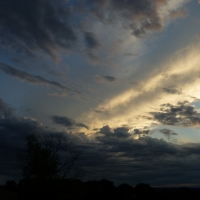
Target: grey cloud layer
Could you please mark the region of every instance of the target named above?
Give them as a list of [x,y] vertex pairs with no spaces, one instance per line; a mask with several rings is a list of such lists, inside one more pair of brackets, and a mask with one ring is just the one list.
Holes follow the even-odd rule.
[[10,66],[11,65],[3,64],[5,63],[0,63],[0,70],[4,71],[7,74],[12,76],[16,78],[18,78],[24,81],[26,81],[33,84],[39,84],[43,85],[44,84],[53,86],[59,89],[64,90],[68,92],[73,93],[79,94],[81,93],[77,91],[65,86],[60,83],[55,81],[51,81],[41,76],[35,76],[23,71]]
[[[1,41],[3,45],[12,46],[17,50],[22,49],[30,53],[39,50],[43,50],[55,60],[57,59],[56,51],[58,48],[73,49],[76,43],[81,37],[85,42],[85,44],[88,49],[95,49],[101,46],[101,43],[93,32],[87,28],[81,25],[84,19],[88,24],[88,18],[106,23],[115,23],[118,21],[123,24],[124,28],[132,30],[132,34],[137,37],[144,36],[150,32],[161,30],[163,27],[159,13],[160,6],[166,4],[167,0],[127,0],[129,1],[115,0],[110,1],[106,0],[100,1],[92,0],[78,1],[46,0],[40,0],[30,1],[22,0],[18,1],[14,0],[2,0],[0,3],[0,31]],[[171,15],[174,18],[185,16],[186,10],[181,11],[173,11]],[[88,56],[93,55],[95,55],[90,53]]]

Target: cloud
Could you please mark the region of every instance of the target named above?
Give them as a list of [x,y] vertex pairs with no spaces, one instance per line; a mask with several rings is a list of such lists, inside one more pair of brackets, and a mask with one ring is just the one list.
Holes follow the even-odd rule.
[[9,106],[9,105],[5,103],[3,99],[0,99],[0,115],[2,112],[3,116],[8,117],[12,116],[12,115],[14,111],[14,109]]
[[118,137],[125,138],[130,136],[129,129],[128,127],[117,127],[119,128],[115,128],[114,131],[115,136]]
[[165,129],[158,130],[163,134],[169,139],[170,139],[170,137],[174,135],[179,135],[171,130],[165,128]]
[[64,126],[69,127],[71,128],[75,123],[75,121],[69,118],[62,116],[64,117],[60,116],[52,116],[52,119],[54,123],[59,124]]
[[73,126],[83,127],[87,129],[88,129],[88,126],[84,125],[86,124],[80,123],[76,123],[75,120],[69,118],[64,116],[57,116],[55,115],[51,117],[54,123],[57,124],[62,125],[68,128],[69,129],[73,128]]
[[82,123],[76,123],[75,126],[83,127],[87,129],[89,129],[89,127]]
[[14,77],[19,79],[23,81],[26,81],[33,84],[37,84],[44,85],[42,84],[53,86],[59,89],[64,90],[71,93],[80,94],[80,92],[72,89],[61,84],[61,83],[54,81],[49,80],[41,76],[35,76],[23,71],[10,66],[11,65],[3,64],[5,63],[0,63],[0,70],[4,71],[7,74]]
[[187,3],[183,0],[179,1],[178,3],[170,2],[166,0],[141,0],[139,1],[135,0],[129,1],[131,0],[125,1],[118,0],[108,1],[103,1],[103,3],[98,3],[95,1],[88,0],[85,5],[83,5],[88,12],[86,13],[91,13],[93,17],[103,23],[108,24],[116,24],[116,22],[121,25],[126,29],[132,30],[132,34],[136,37],[143,37],[153,32],[161,31],[167,23],[171,16],[171,19],[176,19],[182,17],[186,17],[187,13],[186,9],[176,10],[183,5],[181,4]]
[[[191,96],[199,98],[198,87],[200,83],[200,79],[198,79],[199,69],[199,49],[198,47],[199,43],[195,40],[196,44],[191,44],[169,57],[165,62],[161,61],[155,65],[153,64],[148,71],[142,69],[137,72],[130,75],[132,81],[139,83],[135,86],[130,85],[126,90],[122,90],[113,95],[109,96],[86,115],[83,115],[82,121],[90,126],[92,128],[101,127],[109,123],[109,125],[113,127],[117,125],[120,126],[127,123],[132,128],[137,127],[150,126],[154,117],[150,112],[159,112],[160,106],[161,105],[167,102],[175,106],[177,102],[185,100],[192,102]],[[102,109],[110,111],[108,116],[99,114]],[[167,77],[163,77],[162,71],[170,72]],[[150,119],[146,119],[137,116],[147,115]],[[164,90],[160,88],[165,88]],[[177,93],[180,95],[175,95]],[[94,112],[95,110],[99,112]],[[158,124],[157,119],[156,122]]]
[[[149,1],[143,0],[123,1],[119,0],[111,1],[106,0],[100,1],[93,0],[77,1],[75,2],[58,0],[58,1],[53,0],[49,1],[45,0],[38,0],[29,2],[22,0],[17,1],[13,0],[2,0],[0,4],[0,10],[1,14],[0,19],[0,33],[2,46],[15,51],[19,54],[19,52],[26,53],[33,56],[42,51],[50,55],[53,60],[57,62],[59,49],[68,49],[76,51],[78,46],[81,50],[86,45],[88,51],[99,49],[104,41],[100,37],[100,33],[95,31],[95,25],[101,23],[103,28],[108,25],[113,24],[132,31],[132,34],[137,37],[142,37],[152,32],[159,31],[163,29],[170,17],[174,19],[185,15],[186,10],[176,10],[186,1],[182,0],[175,6],[168,8],[168,1],[162,0],[153,0]],[[94,62],[100,62],[101,60],[98,55],[91,52],[87,52],[89,58]],[[165,16],[162,16],[164,6],[168,11],[163,13],[169,13]]]
[[41,130],[45,129],[45,126],[41,123],[39,123],[36,119],[28,117],[14,116],[9,116],[11,117],[1,118],[0,121],[0,128],[1,126],[2,135],[8,131],[12,132],[16,134],[24,134],[22,135],[33,134],[31,133],[35,134],[35,133],[39,134]]
[[200,124],[200,115],[193,106],[190,106],[188,102],[180,102],[176,105],[166,104],[161,105],[160,111],[158,112],[151,112],[149,113],[153,116],[154,120],[164,125],[169,125],[188,126],[199,126]]
[[58,93],[56,92],[54,93],[50,93],[47,95],[52,96],[64,97],[68,97],[68,96],[67,92]]
[[37,50],[42,50],[49,54],[54,59],[56,59],[56,55],[55,50],[58,47],[66,48],[70,48],[72,44],[76,41],[76,36],[74,31],[69,22],[69,17],[71,13],[70,7],[63,5],[64,6],[59,5],[62,1],[48,1],[44,0],[26,1],[22,0],[18,1],[12,0],[2,0],[0,4],[0,10],[1,14],[0,19],[0,25],[1,29],[0,34],[2,42],[6,41],[10,44],[14,43],[23,46],[28,49]]
[[[100,158],[99,169],[96,165],[90,167],[90,173],[95,173],[95,175],[103,173],[106,177],[113,178],[118,181],[120,180],[132,183],[133,185],[133,179],[128,177],[135,177],[134,180],[136,182],[149,182],[154,185],[168,183],[168,184],[188,182],[189,183],[194,181],[195,185],[199,183],[195,181],[195,177],[190,173],[194,170],[196,174],[199,167],[192,165],[196,161],[200,164],[199,159],[200,145],[191,143],[190,144],[178,145],[171,143],[169,143],[161,139],[152,138],[148,136],[135,139],[132,134],[128,137],[115,137],[114,133],[111,128],[107,125],[100,129],[101,137],[97,131],[96,138],[101,144],[97,146],[93,150],[96,154],[95,150],[97,149],[105,156]],[[183,176],[186,172],[187,170],[187,178]],[[116,177],[118,173],[120,175],[119,179]],[[162,179],[158,178],[162,175]],[[188,179],[190,176],[190,182]],[[96,172],[94,171],[96,168]]]
[[84,35],[85,42],[88,49],[96,49],[100,47],[101,46],[100,43],[97,38],[95,34],[91,32],[85,32]]
[[139,129],[134,129],[133,132],[134,135],[137,135],[143,137],[141,136],[145,136],[148,135],[150,131],[147,129],[141,129],[143,130]]
[[106,135],[107,136],[114,133],[112,132],[111,128],[107,125],[105,126],[104,126],[100,129],[100,133],[102,133]]
[[172,11],[170,15],[172,19],[181,18],[189,16],[188,15],[188,13],[186,9],[181,9],[183,10],[173,11]]
[[162,29],[163,27],[158,11],[160,6],[165,4],[168,2],[164,1],[156,1],[158,0],[147,1],[143,0],[139,1],[133,0],[135,1],[123,1],[117,0],[111,2],[112,9],[116,12],[123,18],[124,18],[129,21],[129,26],[132,30],[133,36],[134,34],[137,38],[138,37],[146,35],[150,31],[157,31]]
[[110,111],[104,108],[98,108],[100,109],[96,109],[93,111],[99,114],[109,115],[110,113]]
[[[25,148],[25,137],[29,135],[30,134],[34,134],[39,136],[46,135],[62,135],[66,137],[66,135],[62,132],[56,131],[52,131],[44,126],[44,125],[36,120],[36,119],[28,117],[16,116],[12,116],[8,117],[0,118],[0,128],[1,132],[0,137],[0,160],[1,164],[0,167],[1,175],[5,175],[3,176],[5,177],[0,176],[1,181],[0,179],[1,184],[5,184],[6,180],[13,179],[17,181],[22,178],[21,173],[21,169],[19,166],[18,154],[19,150]],[[68,141],[70,141],[70,137],[67,137]]]
[[[24,137],[32,133],[42,135],[52,135],[62,134],[67,140],[72,142],[69,151],[81,151],[81,156],[76,165],[83,168],[87,174],[87,179],[101,179],[105,177],[115,182],[115,184],[120,184],[124,182],[133,185],[137,184],[139,182],[147,182],[153,185],[177,184],[186,182],[197,184],[200,182],[195,178],[200,175],[198,167],[200,163],[200,143],[192,144],[194,143],[179,145],[169,143],[161,139],[152,138],[148,136],[135,139],[133,134],[128,133],[128,127],[118,127],[113,129],[108,125],[103,127],[98,130],[93,138],[90,138],[83,133],[78,133],[69,131],[65,132],[54,131],[47,129],[44,125],[33,118],[17,116],[13,116],[0,119],[0,130],[1,128],[0,141],[1,148],[0,151],[0,159],[1,163],[0,168],[2,174],[4,174],[4,181],[9,177],[17,179],[20,178],[16,170],[15,153],[20,148],[25,146]],[[75,124],[74,120],[64,118],[57,121],[64,123],[68,126]],[[192,175],[194,171],[196,175]]]
[[123,56],[129,56],[133,57],[137,56],[137,54],[131,53],[124,53]]
[[182,89],[176,88],[177,87],[173,85],[169,87],[166,87],[162,88],[164,92],[171,94],[179,94],[177,95],[182,94]]
[[113,137],[122,138],[126,138],[130,136],[129,129],[128,127],[118,127],[114,129],[112,129],[107,125],[105,126],[103,126],[99,131],[100,134],[103,134],[103,137],[111,137],[115,138]]
[[95,77],[98,82],[102,82],[101,83],[106,81],[107,82],[111,82],[109,83],[116,81],[116,78],[112,76],[97,76]]

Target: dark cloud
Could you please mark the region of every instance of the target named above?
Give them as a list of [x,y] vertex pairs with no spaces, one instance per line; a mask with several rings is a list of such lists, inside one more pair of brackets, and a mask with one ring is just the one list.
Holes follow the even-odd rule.
[[104,81],[109,82],[111,82],[109,83],[116,81],[116,78],[112,76],[108,76],[106,75],[104,76],[97,76],[95,77],[98,82],[106,82]]
[[84,125],[86,124],[80,123],[76,123],[75,120],[69,118],[64,116],[57,116],[55,115],[51,117],[54,123],[57,124],[62,125],[70,129],[74,127],[75,126],[83,127],[87,129],[88,129],[88,126]]
[[54,123],[62,125],[70,128],[74,125],[75,125],[75,121],[74,120],[67,117],[61,116],[52,116],[52,119]]
[[134,135],[143,136],[144,136],[148,135],[150,131],[147,129],[141,129],[143,130],[139,129],[134,129],[133,132]]
[[3,134],[7,132],[8,131],[17,134],[24,134],[22,135],[38,133],[40,132],[40,130],[44,128],[43,124],[39,123],[36,119],[28,117],[14,116],[10,116],[12,117],[2,118],[0,120],[0,125],[2,133]]
[[[129,22],[129,28],[131,28],[133,32],[133,33],[136,37],[140,37],[145,35],[151,31],[157,31],[162,29],[163,28],[161,22],[161,20],[158,13],[159,9],[159,6],[165,4],[166,2],[167,1],[159,0],[140,0],[142,1],[132,0],[124,1],[118,0],[114,0],[116,1],[111,1],[111,5],[112,9],[116,12],[123,18]],[[127,26],[126,24],[123,25]]]
[[[98,134],[99,133],[103,134],[103,138],[105,136],[109,138],[110,137],[125,138],[129,137],[130,136],[129,129],[128,127],[119,127],[112,130],[108,125],[107,125],[103,127],[99,130]],[[102,137],[101,135],[100,137]]]
[[167,128],[159,130],[162,134],[164,134],[169,140],[170,138],[170,137],[174,135],[179,135],[173,131],[169,129],[165,129]]
[[[153,185],[166,184],[171,184],[175,183],[179,184],[187,182],[188,183],[194,181],[195,185],[199,183],[191,173],[194,170],[196,175],[196,173],[200,174],[197,165],[194,165],[194,160],[200,163],[199,160],[200,144],[192,144],[178,145],[167,142],[161,139],[152,138],[147,136],[145,137],[140,137],[139,139],[135,139],[131,136],[127,137],[112,137],[113,133],[110,127],[106,126],[107,127],[102,127],[101,131],[105,135],[100,137],[97,132],[96,138],[101,144],[101,151],[105,156],[105,165],[101,165],[101,169],[100,174],[103,173],[107,175],[107,177],[111,177],[115,180],[122,180],[129,183],[133,184],[134,181],[136,182],[148,182]],[[122,175],[117,179],[116,175],[118,173]],[[187,178],[185,177],[185,173],[187,173]],[[189,176],[190,181],[187,180]],[[132,177],[135,177],[133,181]],[[162,176],[162,179],[158,178]]]
[[112,82],[116,80],[116,78],[111,76],[103,76],[104,79],[110,82]]
[[[29,134],[36,134],[47,133],[44,126],[36,120],[32,118],[27,117],[15,116],[10,116],[12,117],[8,117],[0,118],[0,147],[1,145],[0,152],[0,160],[1,164],[0,167],[1,175],[4,175],[5,177],[4,183],[0,184],[4,184],[6,180],[10,179],[14,180],[13,179],[17,180],[17,179],[21,178],[21,172],[19,166],[18,159],[18,154],[17,154],[21,148],[25,146],[24,142],[24,138]],[[1,182],[2,182],[1,178],[3,178],[1,176],[0,181]]]
[[87,129],[89,129],[89,127],[82,123],[76,123],[75,126],[83,127]]
[[26,81],[33,84],[38,84],[42,85],[44,84],[53,86],[59,89],[64,90],[71,93],[79,94],[81,93],[77,91],[65,86],[58,82],[49,80],[41,76],[35,76],[23,71],[10,66],[11,65],[3,64],[5,63],[0,63],[0,70],[4,71],[7,74],[14,77],[23,80],[21,81]]
[[71,13],[71,8],[65,5],[60,7],[61,1],[48,0],[32,0],[28,1],[20,0],[19,1],[13,0],[2,0],[0,3],[0,33],[2,44],[7,42],[10,44],[14,43],[23,46],[28,49],[36,50],[39,49],[43,50],[56,59],[55,50],[57,47],[70,48],[71,44],[76,41],[76,36],[72,27],[69,22],[69,18]]
[[13,114],[14,110],[14,109],[9,106],[9,105],[5,103],[3,99],[0,99],[0,114],[1,114],[6,117],[9,117]]
[[107,136],[114,134],[113,133],[111,129],[107,124],[106,126],[102,127],[99,132],[105,134]]
[[153,116],[154,119],[162,124],[167,125],[173,125],[188,126],[192,126],[199,125],[200,123],[200,113],[197,112],[196,109],[187,102],[180,102],[176,105],[166,104],[161,105],[160,112],[153,112],[149,113]]
[[[90,179],[89,180],[106,178],[112,180],[117,184],[120,184],[124,182],[134,186],[139,182],[147,182],[152,185],[158,185],[190,183],[198,185],[200,173],[199,167],[200,161],[200,143],[179,145],[169,143],[161,139],[152,138],[148,136],[137,139],[134,138],[134,134],[128,134],[128,127],[118,127],[114,129],[111,128],[107,125],[98,130],[93,139],[89,139],[84,133],[75,133],[70,131],[66,132],[51,131],[36,120],[32,118],[15,116],[0,119],[0,128],[1,132],[0,137],[0,163],[1,161],[0,170],[4,177],[5,182],[8,177],[17,180],[19,173],[20,172],[15,171],[16,167],[16,162],[15,162],[17,150],[25,145],[24,137],[31,133],[41,135],[52,135],[63,134],[63,137],[72,142],[69,151],[77,151],[82,153],[77,163],[77,166],[82,167],[85,171],[87,176],[85,180]],[[76,123],[72,120],[62,120],[59,122],[65,123],[69,126]]]
[[114,128],[114,133],[116,137],[118,137],[125,138],[130,136],[130,133],[128,132],[129,130],[129,128],[125,127],[119,127],[115,129]]
[[[47,136],[55,137],[60,136],[68,142],[71,143],[78,141],[80,142],[84,140],[83,134],[79,134],[73,135],[70,133],[57,131],[53,131],[49,129],[35,119],[27,117],[14,116],[7,118],[0,118],[0,133],[1,131],[0,138],[0,163],[1,163],[0,167],[1,175],[5,175],[2,181],[2,176],[0,176],[0,180],[1,184],[5,184],[6,180],[11,179],[15,179],[16,181],[22,178],[20,169],[19,164],[18,156],[18,152],[24,148],[25,148],[25,137],[30,134],[34,134],[40,137]],[[69,150],[64,156],[65,158],[69,156],[68,153],[70,152],[77,151],[79,147],[75,145],[73,148],[69,145]]]
[[101,114],[108,115],[110,114],[110,111],[104,108],[102,108],[94,110],[94,112]]
[[[90,51],[99,48],[102,42],[98,40],[98,35],[95,35],[89,25],[91,19],[95,21],[100,21],[105,24],[122,23],[124,28],[132,30],[132,34],[137,37],[142,37],[151,32],[162,30],[163,27],[159,13],[160,6],[166,4],[167,0],[128,0],[124,1],[120,0],[104,0],[100,1],[96,0],[73,1],[51,0],[32,0],[28,1],[22,0],[1,0],[0,5],[0,40],[2,45],[9,49],[14,50],[18,53],[21,52],[25,52],[29,55],[35,55],[42,50],[51,56],[54,61],[58,60],[58,56],[56,52],[58,48],[71,49],[75,50],[77,45],[74,43],[83,39],[88,49],[87,55],[94,63],[101,60],[98,55]],[[174,19],[186,15],[186,10],[175,11],[175,10],[171,12],[171,17]]]
[[171,87],[166,87],[162,88],[164,92],[171,94],[179,94],[177,95],[182,94],[182,89],[176,88],[176,86],[169,86]]
[[99,41],[98,41],[97,37],[94,33],[90,32],[85,32],[84,35],[84,37],[87,48],[91,49],[95,49],[101,46]]

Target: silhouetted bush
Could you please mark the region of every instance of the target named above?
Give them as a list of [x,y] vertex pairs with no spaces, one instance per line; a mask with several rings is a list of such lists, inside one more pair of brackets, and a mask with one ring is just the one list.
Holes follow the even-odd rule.
[[133,188],[133,187],[129,185],[124,183],[124,184],[119,185],[116,190],[117,198],[118,199],[132,199],[135,195],[135,188]]
[[24,200],[31,199],[29,200],[36,199],[42,199],[54,200],[75,199],[81,199],[83,195],[84,188],[83,183],[79,180],[67,179],[47,180],[30,179],[24,179],[20,181],[18,185],[19,197],[20,200]]
[[84,195],[86,200],[87,198],[88,200],[93,199],[91,200],[96,199],[94,200],[102,199],[106,200],[108,199],[110,200],[115,199],[115,188],[114,183],[115,182],[104,179],[101,179],[103,180],[97,181],[98,180],[90,181],[86,182],[85,185],[86,186],[85,188],[86,190]]
[[138,183],[135,187],[135,191],[138,197],[139,196],[151,196],[155,195],[155,191],[149,184],[143,183]]
[[179,197],[189,197],[191,194],[191,190],[187,187],[182,187],[178,189],[177,194]]
[[5,189],[11,191],[16,191],[17,189],[17,183],[13,180],[11,181],[6,181],[6,185]]

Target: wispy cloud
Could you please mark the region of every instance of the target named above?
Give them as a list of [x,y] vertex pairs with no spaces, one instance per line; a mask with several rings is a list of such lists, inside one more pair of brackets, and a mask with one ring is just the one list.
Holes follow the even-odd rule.
[[182,90],[178,88],[175,88],[177,87],[173,85],[171,86],[162,88],[164,92],[171,94],[181,94],[182,92]]
[[2,63],[0,63],[0,70],[4,71],[7,74],[14,77],[19,79],[23,81],[26,81],[33,84],[48,85],[53,86],[59,89],[64,90],[71,93],[77,94],[81,94],[80,92],[72,89],[66,86],[65,86],[58,82],[49,80],[41,76],[37,76],[31,75],[31,74],[21,70],[15,68],[9,65]]
[[56,59],[57,56],[55,50],[58,47],[70,48],[71,44],[76,41],[76,36],[73,29],[68,21],[71,11],[69,7],[59,7],[60,1],[57,2],[53,1],[49,1],[41,0],[26,2],[28,1],[3,0],[0,4],[0,8],[1,14],[0,18],[1,32],[1,39],[10,43],[17,43],[16,40],[20,42],[25,48],[36,50],[43,50],[53,57],[51,58]]
[[[148,1],[144,0],[136,1],[123,1],[119,0],[111,1],[105,0],[101,2],[88,0],[73,4],[71,7],[71,1],[65,2],[61,0],[55,1],[50,1],[40,0],[28,2],[24,1],[6,0],[2,0],[0,4],[1,12],[0,20],[1,30],[0,36],[3,45],[12,46],[17,50],[22,49],[30,54],[34,55],[34,51],[43,51],[50,55],[54,61],[58,60],[58,56],[56,51],[60,48],[65,49],[76,49],[77,41],[82,40],[85,45],[88,49],[98,49],[101,45],[101,40],[98,39],[99,35],[95,33],[90,19],[93,19],[94,24],[100,22],[101,22],[103,26],[109,24],[121,24],[125,29],[129,29],[135,37],[143,37],[153,32],[161,31],[169,19],[169,15],[173,19],[186,16],[187,10],[177,10],[186,1],[182,0],[175,4],[179,6],[170,6],[167,0],[156,0]],[[84,26],[81,21],[85,20]],[[84,45],[78,44],[83,47]],[[160,13],[166,13],[164,15]]]
[[173,131],[169,129],[165,129],[167,128],[159,130],[162,134],[164,134],[169,140],[171,136],[178,135],[178,134]]

